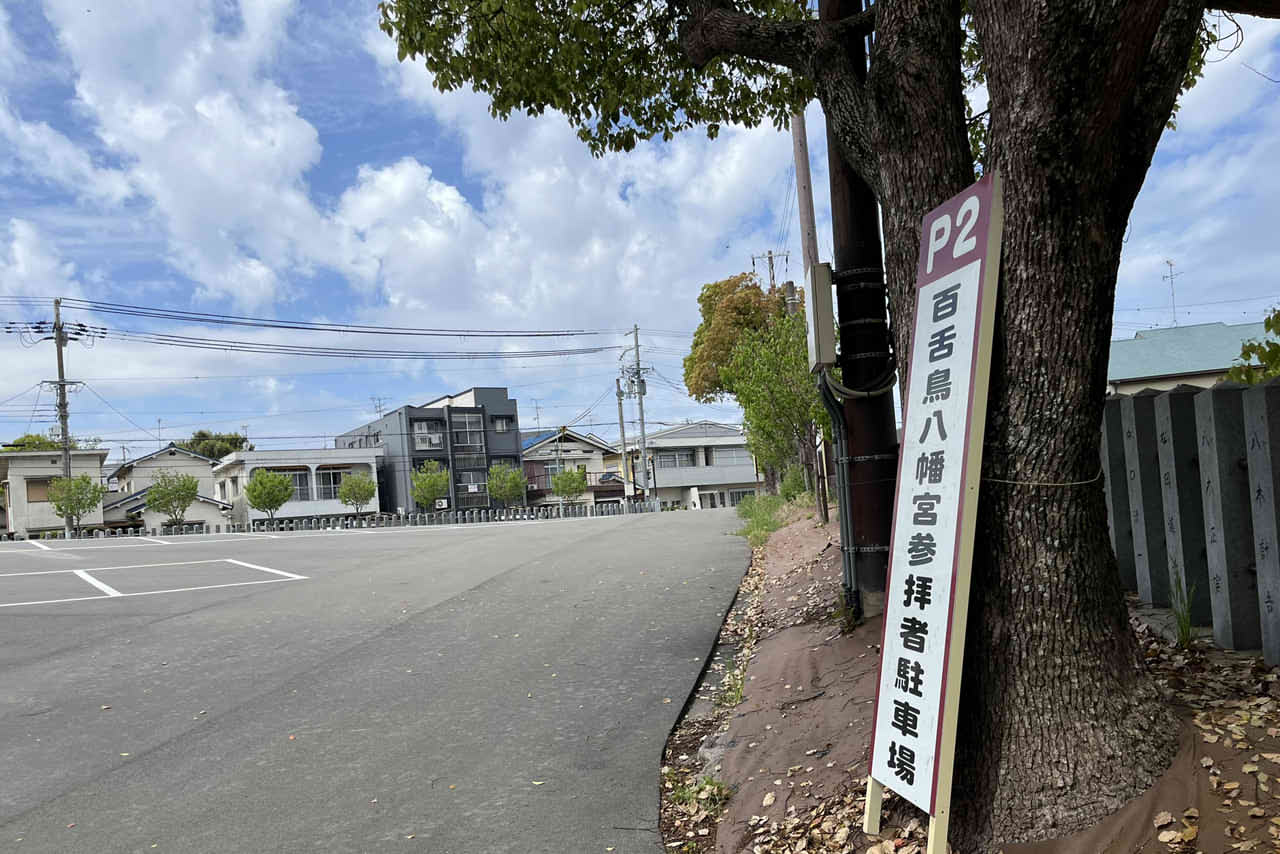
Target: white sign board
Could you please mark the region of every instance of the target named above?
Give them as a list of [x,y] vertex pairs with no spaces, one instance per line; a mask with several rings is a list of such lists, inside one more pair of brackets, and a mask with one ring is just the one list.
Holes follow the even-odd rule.
[[942,843],[945,851],[945,816],[949,809],[951,775],[981,458],[1002,223],[998,176],[989,176],[925,216],[917,278],[917,299],[896,496],[870,776],[935,817],[943,815]]

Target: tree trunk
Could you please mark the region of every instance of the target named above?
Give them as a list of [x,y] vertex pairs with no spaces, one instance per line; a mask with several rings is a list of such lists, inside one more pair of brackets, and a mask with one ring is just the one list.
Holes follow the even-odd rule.
[[[1107,532],[1099,464],[1100,422],[1116,275],[1125,224],[1187,63],[1201,8],[1188,3],[1093,0],[1063,13],[1061,7],[990,0],[974,6],[987,60],[992,108],[990,165],[1003,175],[1005,218],[1002,270],[957,753],[951,842],[957,852],[989,852],[1004,843],[1065,836],[1091,825],[1147,789],[1166,768],[1176,745],[1176,726],[1143,665],[1131,631]],[[882,0],[864,114],[872,116],[873,164],[863,164],[883,206],[887,272],[897,352],[909,354],[921,217],[974,180],[958,76],[959,19],[918,0]],[[905,390],[907,365],[898,365]]]

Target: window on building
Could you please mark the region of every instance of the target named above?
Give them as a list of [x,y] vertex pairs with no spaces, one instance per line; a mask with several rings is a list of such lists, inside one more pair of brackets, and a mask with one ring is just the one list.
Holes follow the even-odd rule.
[[694,467],[697,465],[695,449],[683,449],[675,451],[675,455],[677,459],[677,463],[679,467]]
[[343,477],[350,472],[342,470],[321,469],[316,472],[316,484],[317,500],[336,500]]
[[49,502],[48,490],[50,481],[47,479],[36,479],[34,480],[26,480],[26,499],[28,503]]
[[619,469],[619,463],[616,459],[612,461],[608,461],[604,463],[604,468],[606,472],[617,472]]
[[744,447],[719,447],[713,449],[712,458],[713,464],[721,466],[736,465],[752,465],[753,461],[750,452]]
[[657,464],[658,468],[675,468],[677,465],[676,453],[665,452],[657,454]]
[[273,470],[286,475],[290,476],[293,482],[294,492],[290,500],[293,501],[311,501],[310,471],[304,469],[302,470],[291,469],[289,470]]
[[453,433],[452,437],[455,448],[459,450],[484,451],[484,436],[483,417],[478,414],[460,414],[453,417]]
[[234,476],[230,478],[230,494],[233,498],[239,495],[239,489],[238,476]]
[[226,481],[222,481],[218,483],[219,493],[219,498],[224,501],[226,501],[228,496],[227,483]]
[[461,469],[465,468],[478,469],[487,468],[486,463],[486,458],[484,454],[456,454],[454,460],[455,468]]
[[495,416],[492,418],[493,428],[496,433],[505,433],[510,431],[513,426],[511,416]]
[[756,494],[754,489],[747,489],[745,490],[733,490],[729,491],[729,499],[730,505],[736,507],[744,497],[752,496]]
[[545,464],[545,474],[549,477],[552,475],[562,472],[565,468],[562,463],[549,462]]
[[442,421],[435,420],[413,421],[414,445],[416,450],[443,450],[445,444],[444,439],[444,425]]

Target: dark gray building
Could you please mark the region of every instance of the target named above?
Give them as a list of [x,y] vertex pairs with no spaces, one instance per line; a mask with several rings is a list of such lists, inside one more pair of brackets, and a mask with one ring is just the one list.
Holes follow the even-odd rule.
[[[414,512],[411,485],[411,472],[430,459],[438,462],[450,472],[451,496],[446,500],[448,509],[490,508],[486,484],[488,467],[495,463],[505,463],[521,469],[517,403],[508,396],[507,388],[473,388],[417,406],[403,406],[368,424],[338,436],[335,445],[340,448],[383,447],[383,454],[379,460],[378,485],[383,512]],[[428,512],[444,507],[415,509]]]

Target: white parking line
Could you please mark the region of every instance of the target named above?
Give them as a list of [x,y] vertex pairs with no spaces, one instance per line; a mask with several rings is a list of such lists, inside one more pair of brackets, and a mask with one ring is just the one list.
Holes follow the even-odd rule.
[[151,537],[143,536],[140,535],[136,537],[137,539],[160,544],[163,545],[169,545],[172,543],[160,539]]
[[118,597],[123,595],[122,593],[90,575],[84,570],[73,570],[74,574],[91,585],[105,593],[109,597]]
[[47,551],[53,551],[50,547],[43,544],[35,540],[28,540],[27,542],[31,545],[35,546],[39,549]]
[[294,580],[286,578],[275,578],[258,581],[238,582],[150,591],[127,593],[121,593],[116,597],[105,595],[80,597],[12,603],[0,603],[0,608],[66,603],[111,598],[125,598],[182,592],[186,592],[277,583],[284,583]]
[[307,578],[306,576],[294,574],[249,563],[234,559],[226,559],[225,562],[238,565],[246,568],[274,574],[293,580],[302,580]]
[[[215,559],[101,567],[85,570],[49,570],[8,573],[0,573],[0,578],[71,573],[101,591],[103,595],[88,596],[20,602],[0,603],[0,608],[67,603],[112,598],[124,598],[182,592],[188,592],[304,580],[309,577],[232,559]],[[279,577],[253,581],[243,581],[124,593],[115,589],[89,573],[121,569],[135,569],[178,566],[187,566],[214,563],[229,563],[257,571],[265,572]]]
[[95,572],[122,569],[134,569],[192,565],[229,562],[227,559],[205,559],[207,560],[182,561],[134,565],[105,566],[78,570],[65,569],[0,573],[0,577],[10,577],[53,574],[60,574],[86,572]]

